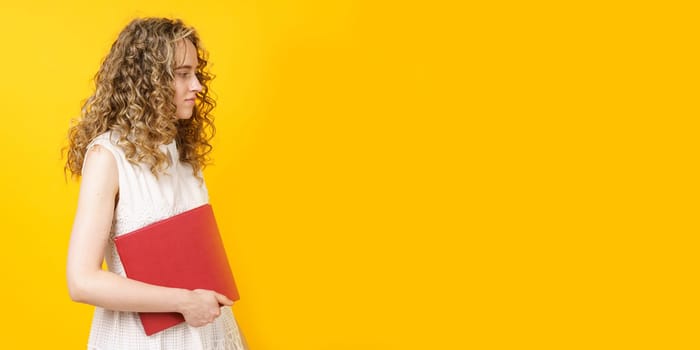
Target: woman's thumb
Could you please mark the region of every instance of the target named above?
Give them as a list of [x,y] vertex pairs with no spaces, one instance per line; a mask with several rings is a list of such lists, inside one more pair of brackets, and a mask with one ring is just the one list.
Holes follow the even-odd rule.
[[224,295],[219,293],[216,293],[216,297],[219,303],[225,305],[229,306],[233,305],[233,301]]

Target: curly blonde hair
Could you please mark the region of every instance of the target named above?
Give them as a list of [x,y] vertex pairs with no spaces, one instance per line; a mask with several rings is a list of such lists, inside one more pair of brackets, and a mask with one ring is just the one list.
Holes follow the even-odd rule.
[[[88,98],[82,107],[80,119],[71,126],[68,134],[67,159],[64,171],[69,170],[75,178],[80,176],[88,144],[97,136],[110,130],[118,135],[118,145],[122,147],[128,160],[133,163],[146,163],[155,176],[169,165],[169,158],[159,149],[160,145],[176,141],[181,161],[191,165],[194,175],[199,177],[199,173],[207,164],[212,147],[209,143],[215,132],[211,110],[217,105],[209,95],[209,81],[215,77],[206,70],[208,54],[202,47],[199,37],[194,28],[188,27],[180,19],[156,18],[142,18],[131,21],[119,35],[94,78],[96,87],[94,94]],[[175,50],[177,43],[185,39],[190,40],[197,50],[198,65],[195,73],[202,87],[197,97],[191,119],[177,119],[174,100],[174,85]]]

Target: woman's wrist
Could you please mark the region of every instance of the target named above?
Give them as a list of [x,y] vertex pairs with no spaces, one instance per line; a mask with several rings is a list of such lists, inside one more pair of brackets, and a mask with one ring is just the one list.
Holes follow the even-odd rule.
[[185,289],[181,289],[177,288],[173,290],[175,291],[173,299],[175,303],[174,307],[177,313],[183,313],[189,303],[191,296],[192,291]]

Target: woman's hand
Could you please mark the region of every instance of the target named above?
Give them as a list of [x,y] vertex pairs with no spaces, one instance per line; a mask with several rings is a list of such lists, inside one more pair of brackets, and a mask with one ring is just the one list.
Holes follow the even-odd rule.
[[221,294],[210,290],[197,289],[192,291],[188,291],[187,295],[180,307],[179,311],[184,317],[187,324],[196,327],[200,327],[212,322],[220,315],[221,311],[220,309],[221,305],[229,306],[233,305],[233,301]]

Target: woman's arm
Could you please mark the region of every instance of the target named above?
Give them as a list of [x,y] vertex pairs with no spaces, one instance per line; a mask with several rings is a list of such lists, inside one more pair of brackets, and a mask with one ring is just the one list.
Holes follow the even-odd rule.
[[101,269],[105,248],[109,238],[118,187],[118,172],[115,159],[109,151],[96,145],[87,152],[83,171],[77,210],[71,235],[67,266],[67,279],[70,296],[75,301],[90,304],[112,310],[139,312],[179,312],[183,314],[190,325],[199,326],[213,321],[220,313],[219,304],[232,305],[232,301],[218,293],[206,290],[189,291],[185,289],[171,288],[152,285],[129,279]]

